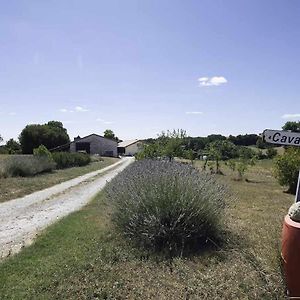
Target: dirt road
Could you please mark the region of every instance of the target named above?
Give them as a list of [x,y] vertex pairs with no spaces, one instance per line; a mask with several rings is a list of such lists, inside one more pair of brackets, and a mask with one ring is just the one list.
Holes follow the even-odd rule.
[[62,183],[41,191],[36,192],[21,198],[16,199],[0,204],[0,258],[6,257],[19,251],[25,246],[29,245],[40,231],[56,221],[74,211],[78,210],[82,207],[105,186],[106,182],[110,180],[131,163],[134,158],[124,158],[116,163],[103,169],[93,172],[84,175]]

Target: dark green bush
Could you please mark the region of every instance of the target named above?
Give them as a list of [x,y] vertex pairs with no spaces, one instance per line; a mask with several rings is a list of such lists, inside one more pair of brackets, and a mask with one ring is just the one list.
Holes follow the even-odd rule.
[[295,194],[296,192],[298,178],[298,174],[300,167],[300,148],[292,148],[292,147],[286,149],[283,155],[281,155],[276,158],[275,167],[275,174],[280,184],[288,187],[288,192]]
[[56,168],[58,169],[62,169],[71,167],[82,166],[89,164],[91,161],[91,159],[89,155],[84,153],[78,153],[60,152],[54,152],[53,154],[52,152],[52,157],[56,164]]
[[13,177],[20,176],[24,177],[28,176],[32,176],[40,173],[52,171],[55,167],[55,163],[51,160],[46,157],[40,157],[29,155],[10,155],[6,160],[1,161],[0,176],[3,177]]
[[113,213],[112,218],[115,225],[131,240],[138,245],[150,250],[167,251],[173,255],[188,250],[201,248],[208,240],[216,240],[223,227],[224,206],[226,194],[224,186],[219,184],[212,176],[198,171],[189,165],[159,160],[140,160],[132,164],[109,183],[106,189],[108,200],[113,205]]

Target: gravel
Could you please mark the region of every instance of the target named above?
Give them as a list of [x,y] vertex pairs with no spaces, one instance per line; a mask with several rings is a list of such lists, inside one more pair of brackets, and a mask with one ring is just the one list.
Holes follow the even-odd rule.
[[109,181],[132,162],[133,158],[127,157],[112,165],[97,171],[92,172],[68,181],[59,184],[49,188],[31,194],[21,198],[16,199],[0,204],[0,258],[5,258],[20,251],[24,247],[31,244],[40,231],[65,216],[81,208],[89,202],[105,185]]

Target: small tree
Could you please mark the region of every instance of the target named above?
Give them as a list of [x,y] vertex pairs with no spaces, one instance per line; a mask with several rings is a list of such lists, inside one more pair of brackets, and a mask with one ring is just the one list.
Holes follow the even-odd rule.
[[298,178],[298,174],[300,167],[300,148],[297,148],[291,147],[286,149],[283,155],[278,156],[275,162],[275,175],[281,185],[289,187],[288,188],[288,192],[295,194],[296,192]]
[[18,142],[13,139],[11,139],[6,142],[5,147],[7,150],[9,154],[18,154],[22,152],[21,147],[21,146]]

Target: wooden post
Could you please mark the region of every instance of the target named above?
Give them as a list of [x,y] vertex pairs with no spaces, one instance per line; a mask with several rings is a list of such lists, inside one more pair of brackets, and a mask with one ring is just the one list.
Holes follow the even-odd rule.
[[299,173],[297,187],[296,193],[295,202],[300,202],[300,170]]

